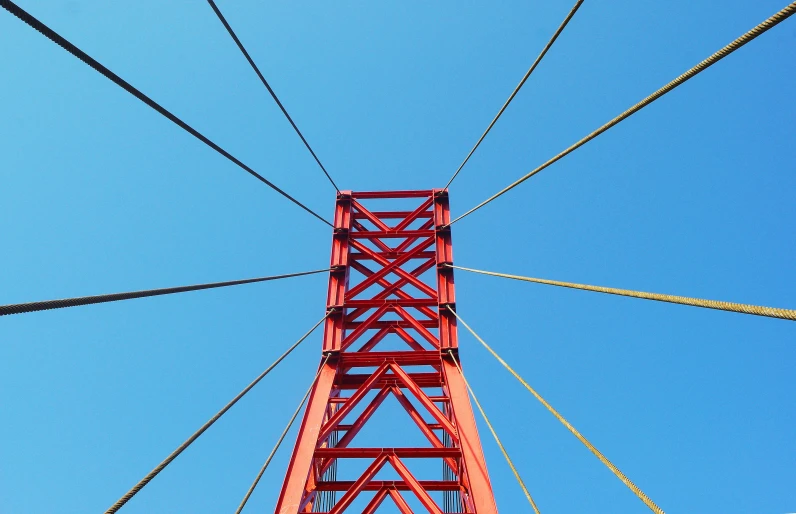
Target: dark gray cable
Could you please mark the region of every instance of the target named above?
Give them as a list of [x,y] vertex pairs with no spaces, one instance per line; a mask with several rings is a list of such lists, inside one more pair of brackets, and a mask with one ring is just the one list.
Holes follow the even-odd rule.
[[307,212],[332,227],[332,224],[284,191],[258,173],[182,120],[81,50],[10,0],[0,0],[0,5],[8,11],[52,41],[107,78],[118,85],[137,98],[241,168]]
[[257,75],[287,119],[329,181],[339,194],[340,190],[307,141],[265,78],[221,12],[213,0],[207,0],[211,7]]
[[0,306],[0,316],[85,305],[111,302],[139,298],[223,287],[268,281],[319,273],[329,271],[329,268],[311,271],[239,280],[156,289],[72,298],[15,304],[5,305]]

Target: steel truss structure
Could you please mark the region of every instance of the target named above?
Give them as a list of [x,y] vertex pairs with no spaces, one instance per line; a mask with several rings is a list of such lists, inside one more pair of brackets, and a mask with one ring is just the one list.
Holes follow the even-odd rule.
[[[453,359],[458,357],[456,317],[445,307],[455,308],[453,269],[444,265],[452,263],[452,252],[448,192],[443,190],[384,192],[340,192],[336,201],[330,277],[323,345],[323,366],[310,397],[275,510],[277,514],[316,512],[342,513],[363,496],[369,498],[361,513],[374,513],[389,496],[403,514],[414,512],[403,494],[412,494],[429,513],[458,512],[485,514],[498,513],[465,383]],[[391,394],[429,442],[425,447],[358,447],[357,435]],[[418,480],[406,462],[414,459],[438,459],[444,480]],[[348,459],[366,459],[367,468],[358,476],[338,478],[337,463]],[[378,345],[391,334],[399,337],[406,349],[380,352]],[[396,201],[417,206],[408,210],[375,210],[362,204],[387,204]],[[378,479],[390,467],[400,480]],[[432,496],[442,491],[443,506]],[[383,433],[385,445],[392,434]]]

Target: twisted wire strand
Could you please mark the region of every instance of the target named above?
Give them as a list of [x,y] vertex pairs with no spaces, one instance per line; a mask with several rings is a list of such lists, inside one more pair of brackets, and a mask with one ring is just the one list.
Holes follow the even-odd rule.
[[0,306],[0,316],[25,313],[93,304],[105,303],[124,300],[163,295],[200,290],[225,287],[302,276],[330,271],[327,269],[271,276],[229,281],[165,288],[128,292],[61,299],[5,305]]
[[597,286],[520,276],[474,269],[446,264],[446,266],[470,272],[517,280],[562,287],[643,299],[692,306],[767,317],[796,321],[796,310],[752,305],[671,295]]
[[235,514],[240,514],[245,506],[271,461],[281,445],[288,432],[292,426],[313,389],[331,354],[327,354],[313,380],[292,416],[260,470],[238,507]]
[[333,311],[330,311],[273,363],[199,429],[143,478],[106,511],[105,514],[114,514],[121,508],[134,496],[167,466],[233,406],[304,341]]
[[90,56],[13,2],[9,0],[0,0],[0,6],[86,64],[128,92],[177,125],[244,170],[290,201],[329,226],[334,226],[315,212],[235,157],[192,127],[149,97]]
[[528,501],[536,514],[541,514],[535,502],[529,492],[507,452],[492,425],[474,392],[464,375],[459,363],[452,350],[447,351],[454,362],[473,400],[486,423],[492,435],[499,447],[503,455],[510,467],[515,477],[522,489]]
[[448,308],[476,339],[544,406],[607,467],[651,510],[656,514],[665,514],[663,510],[659,507],[624,474],[581,434],[537,392],[504,361],[453,309]]
[[559,36],[580,7],[584,0],[578,0],[553,35],[509,97],[487,128],[456,171],[446,185],[444,189],[448,189],[452,183],[477,149],[500,117],[533,72],[550,49]]
[[208,0],[209,4],[236,44],[269,93],[304,144],[320,168],[339,195],[340,190],[307,141],[265,78],[221,12],[213,0]]
[[453,224],[491,202],[530,178],[619,123],[708,68],[722,59],[788,18],[796,12],[796,2],[792,2],[781,10],[684,73],[577,142],[525,175],[455,219],[449,225]]

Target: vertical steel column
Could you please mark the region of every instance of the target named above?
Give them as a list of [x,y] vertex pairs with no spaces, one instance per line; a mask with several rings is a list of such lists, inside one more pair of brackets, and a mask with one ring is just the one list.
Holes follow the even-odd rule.
[[[323,353],[331,355],[311,395],[275,510],[277,514],[316,512],[377,512],[384,501],[393,501],[401,513],[412,514],[411,502],[434,514],[444,513],[437,499],[440,491],[461,498],[454,511],[475,514],[497,514],[497,510],[474,418],[464,382],[448,352],[458,353],[456,318],[447,309],[456,309],[453,270],[443,265],[453,263],[447,190],[428,191],[340,192],[336,202],[330,276]],[[356,437],[389,396],[394,396],[409,422],[415,424],[428,444],[421,447],[397,447],[389,441],[393,433],[382,433],[379,447],[361,447]],[[420,459],[444,462],[450,471],[443,480],[418,480],[412,469]],[[367,459],[366,470],[344,478],[336,466],[349,459]],[[398,480],[378,480],[377,475],[388,467]],[[371,209],[371,204],[378,205],[400,202],[399,209]],[[379,350],[389,341],[406,347],[399,350]],[[338,491],[342,496],[333,499],[329,491]]]

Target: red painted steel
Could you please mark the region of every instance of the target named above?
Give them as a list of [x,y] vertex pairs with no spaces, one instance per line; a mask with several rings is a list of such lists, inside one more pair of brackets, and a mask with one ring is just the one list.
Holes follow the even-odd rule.
[[[318,512],[341,513],[347,510],[374,514],[389,497],[403,514],[413,513],[412,505],[435,514],[442,514],[441,493],[448,494],[448,511],[476,514],[497,514],[497,510],[465,382],[448,352],[458,353],[456,318],[445,307],[456,308],[453,269],[443,265],[453,263],[447,190],[382,192],[341,192],[336,201],[327,307],[329,314],[324,327],[323,354],[329,356],[310,397],[275,510],[276,514]],[[427,441],[425,447],[392,447],[390,430],[379,434],[385,445],[365,448],[356,444],[359,433],[391,396]],[[449,468],[442,480],[418,480],[410,468],[420,459]],[[366,460],[365,470],[344,478],[337,465],[352,459]],[[382,351],[378,348],[389,337],[405,346],[402,350]],[[374,210],[369,205],[383,203],[390,210]],[[385,480],[383,469],[398,478]],[[403,208],[393,209],[397,200]]]

